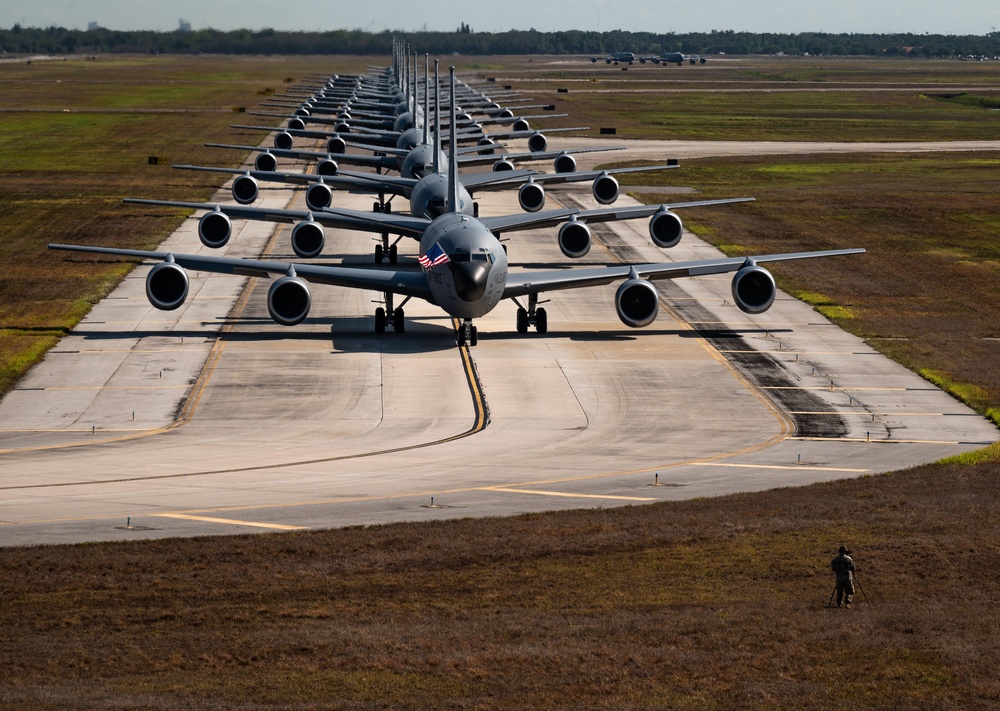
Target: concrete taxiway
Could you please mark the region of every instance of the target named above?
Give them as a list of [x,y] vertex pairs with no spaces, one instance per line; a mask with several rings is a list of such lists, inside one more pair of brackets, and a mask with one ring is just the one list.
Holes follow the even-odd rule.
[[[628,330],[614,315],[614,286],[546,294],[550,333],[516,335],[514,303],[506,302],[478,323],[480,344],[468,350],[456,348],[451,320],[434,307],[415,301],[406,304],[406,334],[372,332],[377,293],[316,286],[310,319],[296,328],[279,327],[266,316],[266,283],[223,275],[193,275],[192,295],[181,309],[166,314],[151,308],[144,295],[145,265],[137,270],[0,403],[0,544],[13,545],[287,530],[630,504],[757,490],[892,470],[979,448],[998,439],[998,431],[964,406],[834,326],[807,306],[782,294],[768,313],[750,318],[732,305],[727,276],[657,283],[662,295],[660,318],[648,329]],[[690,234],[669,252],[652,246],[643,221],[596,226],[597,245],[579,264],[686,260],[718,254]],[[287,228],[242,221],[226,252],[232,257],[267,253],[273,259],[292,259]],[[567,264],[555,244],[555,229],[505,234],[512,264],[532,268]],[[321,262],[370,262],[374,242],[369,234],[330,230]],[[202,252],[192,218],[162,249]],[[518,211],[513,194],[482,194],[482,214]],[[558,190],[560,201],[592,206],[588,187]],[[284,188],[267,189],[264,201],[282,207],[298,198]],[[402,261],[416,269],[414,240],[400,241]],[[370,209],[371,198],[338,195],[338,204]]]

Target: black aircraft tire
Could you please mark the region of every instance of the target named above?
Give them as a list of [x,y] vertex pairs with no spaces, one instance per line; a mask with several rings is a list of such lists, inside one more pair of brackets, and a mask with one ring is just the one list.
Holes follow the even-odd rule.
[[478,331],[477,327],[473,326],[471,328],[470,346],[476,346],[478,341]]
[[385,311],[382,307],[376,308],[375,317],[375,332],[380,334],[385,332],[386,326],[386,315]]
[[543,308],[538,308],[536,311],[536,331],[540,334],[546,334],[548,329],[547,326],[547,311]]
[[393,319],[393,328],[396,333],[403,333],[405,330],[404,312],[402,308],[394,310]]
[[374,256],[374,262],[377,264],[381,264],[383,260],[383,248],[381,244],[375,245]]
[[522,308],[518,308],[517,313],[516,329],[519,334],[526,334],[528,330],[528,320],[527,311]]

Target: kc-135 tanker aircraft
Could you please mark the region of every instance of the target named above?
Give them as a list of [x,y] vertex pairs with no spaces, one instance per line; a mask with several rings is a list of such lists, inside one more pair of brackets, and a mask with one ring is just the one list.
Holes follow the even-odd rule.
[[[746,313],[764,313],[775,300],[775,281],[762,263],[863,253],[864,249],[845,249],[691,261],[543,270],[510,270],[507,254],[497,235],[512,218],[480,218],[463,210],[458,171],[458,141],[455,102],[455,67],[450,68],[451,89],[447,189],[444,207],[433,217],[367,214],[369,218],[383,218],[382,229],[390,222],[398,230],[403,218],[415,223],[403,232],[419,239],[419,270],[390,264],[371,268],[191,255],[163,252],[55,244],[51,248],[159,261],[146,278],[146,294],[152,306],[173,311],[184,303],[190,289],[186,269],[273,279],[267,295],[268,312],[277,323],[293,327],[308,317],[311,304],[310,284],[325,284],[382,292],[386,306],[375,311],[375,330],[382,333],[389,322],[398,333],[404,330],[403,304],[414,298],[430,302],[461,323],[456,338],[460,346],[475,345],[478,338],[474,320],[489,313],[505,298],[518,304],[516,329],[523,334],[532,326],[539,334],[548,331],[547,316],[537,299],[544,292],[601,285],[621,281],[614,300],[619,319],[629,327],[644,327],[655,321],[659,308],[659,294],[651,281],[734,272],[732,294],[735,304]],[[308,223],[329,214],[337,225],[360,227],[361,220],[340,210],[316,210],[304,216]],[[560,211],[560,219],[574,221],[574,210]],[[646,215],[667,212],[666,206],[647,208]],[[394,297],[403,297],[403,303],[394,308]]]

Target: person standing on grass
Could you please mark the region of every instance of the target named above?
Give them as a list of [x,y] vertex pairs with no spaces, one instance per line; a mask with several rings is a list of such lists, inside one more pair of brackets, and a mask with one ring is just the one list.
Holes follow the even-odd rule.
[[831,562],[831,567],[836,575],[836,595],[837,607],[844,605],[849,608],[853,598],[854,592],[853,580],[855,568],[853,560],[850,556],[851,551],[841,545],[838,555]]

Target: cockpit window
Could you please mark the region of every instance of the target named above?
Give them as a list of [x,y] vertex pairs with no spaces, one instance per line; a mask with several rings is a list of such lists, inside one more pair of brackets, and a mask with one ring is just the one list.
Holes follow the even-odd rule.
[[456,262],[470,262],[470,254],[467,252],[455,252],[450,255],[451,261]]

